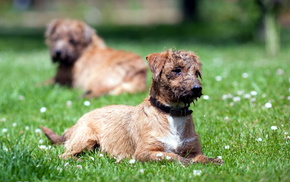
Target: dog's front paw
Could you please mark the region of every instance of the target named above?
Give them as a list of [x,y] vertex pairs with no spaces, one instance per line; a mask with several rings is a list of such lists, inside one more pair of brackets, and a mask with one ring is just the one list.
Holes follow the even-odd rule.
[[217,157],[215,158],[208,158],[208,159],[210,163],[222,165],[223,164],[223,160]]

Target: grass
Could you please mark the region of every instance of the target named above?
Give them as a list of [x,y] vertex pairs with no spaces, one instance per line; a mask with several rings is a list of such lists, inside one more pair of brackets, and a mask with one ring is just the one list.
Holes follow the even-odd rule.
[[[222,166],[194,164],[185,167],[175,162],[171,163],[165,161],[144,163],[136,162],[131,164],[129,159],[116,165],[115,160],[97,150],[84,153],[80,156],[83,161],[67,160],[60,160],[57,156],[63,152],[63,148],[59,146],[51,146],[47,139],[39,130],[39,125],[44,125],[53,129],[59,134],[75,123],[77,119],[85,113],[95,108],[113,104],[138,105],[149,93],[140,93],[132,95],[126,94],[119,96],[104,96],[100,98],[91,100],[88,106],[83,105],[86,99],[80,97],[80,91],[57,86],[40,86],[39,83],[53,75],[55,68],[50,62],[47,49],[43,44],[42,36],[12,37],[0,37],[0,76],[1,80],[0,95],[0,169],[0,181],[194,181],[290,181],[290,140],[284,139],[290,136],[289,107],[289,56],[290,44],[283,44],[280,56],[270,57],[265,53],[262,45],[252,43],[244,44],[211,44],[196,42],[192,39],[146,38],[133,40],[128,38],[120,38],[116,39],[107,35],[105,39],[112,48],[134,51],[143,57],[150,53],[159,52],[168,48],[182,49],[195,51],[200,57],[203,64],[203,92],[206,96],[200,99],[192,108],[197,131],[200,135],[204,153],[211,157],[221,156],[225,162]],[[46,112],[39,112],[42,107],[46,107]],[[201,171],[200,175],[196,175],[197,170]],[[151,76],[149,74],[148,85]]]

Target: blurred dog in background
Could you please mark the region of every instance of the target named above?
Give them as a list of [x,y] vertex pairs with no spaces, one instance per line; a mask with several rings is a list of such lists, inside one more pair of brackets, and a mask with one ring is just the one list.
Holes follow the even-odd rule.
[[115,95],[127,92],[132,93],[138,92],[146,90],[146,86],[147,66],[141,57],[133,53],[119,50],[115,50],[108,48],[103,40],[95,32],[90,26],[83,22],[78,20],[64,19],[57,19],[49,23],[45,35],[46,39],[46,43],[49,48],[52,61],[58,64],[57,70],[55,75],[49,82],[67,86],[75,88],[79,88],[85,91],[85,97],[89,98],[109,94]]

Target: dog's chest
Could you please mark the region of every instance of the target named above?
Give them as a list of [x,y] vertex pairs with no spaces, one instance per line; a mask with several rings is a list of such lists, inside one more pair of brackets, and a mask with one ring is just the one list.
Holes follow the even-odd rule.
[[187,117],[175,117],[169,116],[167,117],[169,126],[169,130],[168,134],[162,137],[158,138],[158,140],[164,144],[165,153],[166,152],[176,152],[179,147],[181,147],[184,142],[185,142],[186,138],[184,138],[184,134],[185,128],[187,121]]

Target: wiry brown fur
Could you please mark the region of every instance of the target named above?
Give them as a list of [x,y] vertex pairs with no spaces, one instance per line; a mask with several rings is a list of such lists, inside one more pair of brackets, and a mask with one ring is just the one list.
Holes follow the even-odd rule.
[[97,35],[93,29],[83,22],[77,20],[63,19],[59,19],[51,22],[46,31],[46,42],[50,50],[52,61],[58,64],[56,74],[50,82],[75,88],[80,88],[86,92],[86,97],[97,97],[104,94],[112,94],[114,95],[126,92],[132,93],[146,90],[146,81],[147,67],[141,57],[133,53],[107,48],[103,40]]
[[[136,106],[113,105],[93,110],[80,118],[77,123],[65,132],[63,136],[58,136],[48,128],[42,127],[43,132],[48,136],[52,143],[57,144],[64,142],[65,149],[65,153],[59,156],[62,158],[67,158],[75,156],[85,150],[92,150],[98,145],[102,151],[118,158],[134,158],[140,161],[157,161],[161,159],[175,160],[186,163],[192,163],[199,162],[204,163],[211,162],[220,164],[222,161],[218,159],[209,158],[202,154],[201,146],[198,135],[195,131],[192,115],[180,116],[172,116],[152,105],[148,97],[142,103]],[[168,51],[149,55],[147,58],[150,68],[153,73],[153,81],[149,96],[156,98],[160,102],[167,106],[182,107],[187,104],[192,102],[201,96],[201,84],[199,80],[201,72],[201,64],[195,54],[191,52],[177,51]]]

